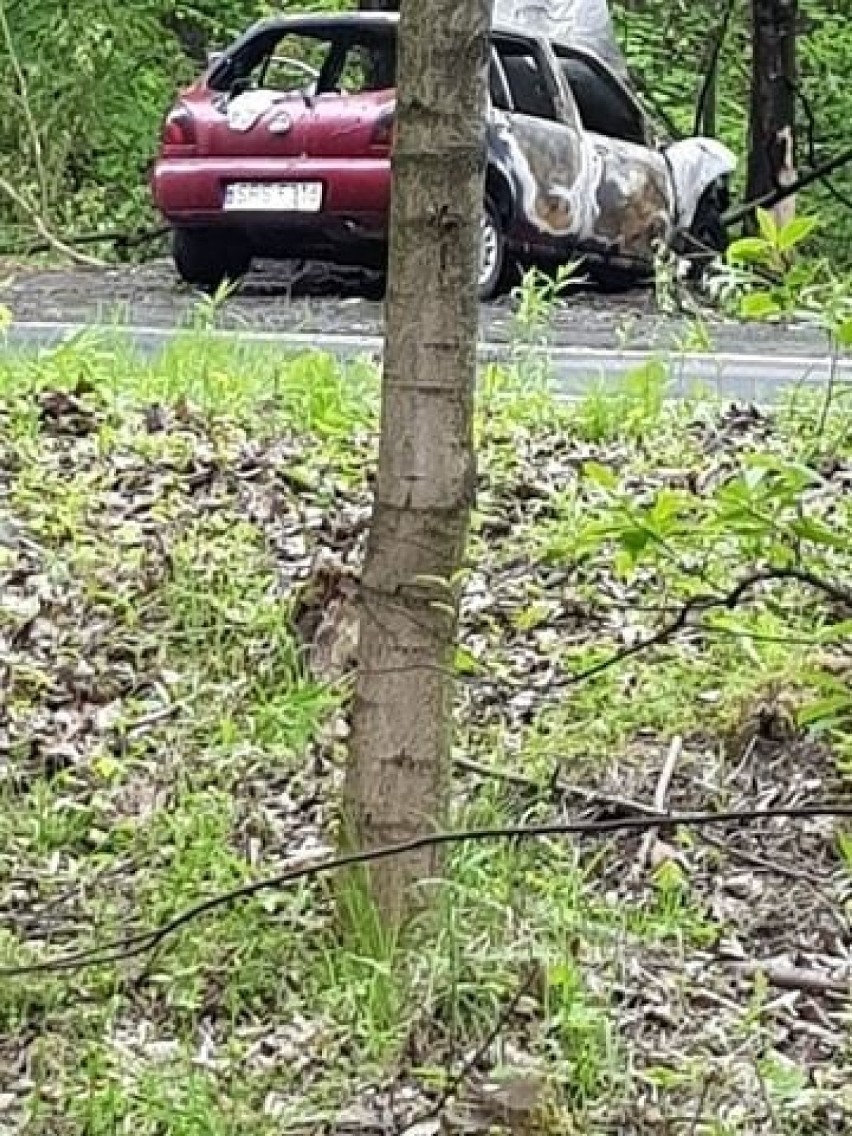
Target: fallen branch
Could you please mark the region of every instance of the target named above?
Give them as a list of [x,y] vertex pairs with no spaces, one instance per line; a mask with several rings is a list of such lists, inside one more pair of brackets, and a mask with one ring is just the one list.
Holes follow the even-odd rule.
[[438,1120],[464,1087],[465,1084],[486,1056],[491,1048],[508,1026],[524,998],[530,994],[540,980],[540,972],[535,962],[531,959],[527,970],[512,997],[498,1015],[492,1027],[471,1055],[464,1060],[458,1070],[450,1076],[437,1102],[419,1115],[401,1132],[399,1136],[413,1136],[420,1126],[432,1120]]
[[753,213],[758,208],[769,209],[817,181],[829,178],[833,173],[852,162],[852,147],[814,168],[807,171],[789,185],[781,187],[759,198],[728,210],[722,218],[725,225],[730,226],[742,221]]
[[[663,767],[656,787],[654,799],[654,808],[659,815],[664,815],[670,786],[678,760],[683,750],[683,742],[680,735],[676,735],[671,742],[666,760]],[[658,837],[657,831],[653,828],[649,828],[643,839],[638,859],[639,865],[644,868],[649,866],[651,859],[651,855]]]
[[554,822],[533,826],[515,826],[432,833],[398,843],[346,854],[310,865],[302,865],[275,876],[255,881],[201,901],[149,932],[111,941],[93,949],[38,963],[0,969],[0,978],[10,978],[49,972],[57,972],[123,961],[148,953],[192,922],[214,911],[271,890],[280,890],[300,881],[315,879],[352,867],[361,866],[431,848],[496,841],[530,841],[556,837],[574,836],[587,839],[627,833],[643,833],[650,828],[687,826],[696,829],[719,825],[748,825],[759,821],[785,819],[852,818],[852,804],[824,802],[810,805],[711,813],[687,813],[648,817],[629,817],[587,822]]
[[727,960],[725,961],[747,976],[763,977],[769,985],[785,990],[805,993],[832,994],[852,996],[852,978],[844,982],[830,977],[822,972],[809,968],[803,968],[777,961],[767,961],[747,960],[741,961]]
[[588,789],[582,786],[563,780],[557,772],[544,783],[534,778],[512,771],[502,770],[490,765],[465,758],[458,757],[453,759],[453,765],[457,769],[523,788],[533,789],[540,793],[547,792],[550,796],[573,797],[578,798],[588,805],[620,809],[625,813],[659,817],[662,813],[658,809],[641,801],[626,797]]
[[45,221],[36,209],[34,209],[6,178],[0,176],[0,189],[28,218],[48,248],[65,256],[86,267],[104,267],[106,263],[97,258],[80,253],[50,231]]
[[[91,233],[65,236],[61,238],[63,246],[74,249],[83,246],[98,244],[113,244],[121,250],[129,250],[160,239],[168,234],[170,230],[166,226],[130,233],[116,230],[97,233]],[[36,243],[30,242],[16,246],[0,249],[0,256],[31,256],[50,251],[55,247],[51,242],[44,240]]]

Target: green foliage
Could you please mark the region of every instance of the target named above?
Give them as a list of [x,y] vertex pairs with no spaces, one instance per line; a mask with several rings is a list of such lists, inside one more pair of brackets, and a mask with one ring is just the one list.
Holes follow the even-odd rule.
[[0,184],[0,243],[13,245],[31,239],[34,232],[32,210],[55,231],[69,233],[134,226],[151,220],[147,173],[156,151],[161,121],[177,91],[195,77],[209,47],[226,43],[256,19],[273,11],[323,6],[286,0],[276,5],[259,0],[196,0],[192,4],[168,0],[74,0],[74,4],[57,4],[52,0],[0,0],[0,176],[12,184],[23,201],[15,203]]
[[[696,103],[726,6],[687,0],[624,0],[612,4],[620,38],[646,104],[685,134],[693,132]],[[803,169],[841,152],[848,144],[848,124],[852,103],[847,76],[852,65],[852,33],[847,6],[836,0],[800,0],[803,32],[799,39],[798,162]],[[741,192],[745,182],[750,78],[750,2],[735,0],[727,37],[720,53],[716,103],[717,135],[742,158],[735,186]],[[800,202],[808,212],[817,212],[824,220],[817,252],[830,253],[836,264],[852,262],[852,210],[835,195],[835,190],[852,199],[852,168],[847,167],[835,175],[830,186],[819,183],[802,192]]]

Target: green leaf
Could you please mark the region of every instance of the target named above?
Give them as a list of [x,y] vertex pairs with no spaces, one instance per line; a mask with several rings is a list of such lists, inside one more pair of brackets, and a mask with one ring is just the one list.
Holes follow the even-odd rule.
[[455,671],[460,675],[475,675],[483,672],[483,667],[479,660],[466,648],[461,646],[456,649],[454,660],[455,664]]
[[835,332],[836,338],[839,344],[843,347],[852,347],[852,317],[840,323]]
[[779,231],[778,226],[773,215],[768,211],[758,207],[756,214],[759,230],[764,240],[773,248],[779,248]]
[[848,694],[838,694],[815,701],[804,707],[796,714],[799,726],[811,726],[836,720],[840,716],[846,717],[852,708],[852,701]]
[[783,252],[789,251],[807,239],[817,227],[818,223],[816,218],[803,216],[794,218],[783,227],[778,234],[777,243],[778,249]]
[[810,518],[805,518],[794,522],[790,526],[793,533],[801,539],[806,540],[811,543],[842,550],[846,550],[849,545],[848,536],[836,532],[820,522]]
[[740,315],[748,319],[763,319],[778,314],[783,309],[768,291],[759,291],[746,294],[740,302]]
[[770,259],[773,250],[771,244],[759,237],[746,237],[735,241],[729,246],[726,255],[729,263],[762,263]]
[[617,489],[619,482],[617,474],[609,467],[597,462],[591,461],[584,464],[583,469],[583,474],[588,480],[604,489],[611,490]]

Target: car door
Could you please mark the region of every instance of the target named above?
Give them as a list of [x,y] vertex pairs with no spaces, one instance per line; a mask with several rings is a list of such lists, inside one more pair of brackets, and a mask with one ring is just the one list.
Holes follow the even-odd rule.
[[[583,163],[582,130],[576,111],[547,56],[543,41],[508,33],[493,34],[492,92],[489,139],[491,159],[512,187],[515,204],[515,237],[530,250],[547,254],[570,253],[590,219],[586,172]],[[501,93],[500,99],[494,97],[495,89]]]
[[554,52],[561,79],[574,103],[581,126],[581,144],[587,165],[594,169],[595,218],[590,230],[583,235],[582,248],[628,263],[646,264],[653,258],[656,244],[667,239],[674,221],[675,205],[671,175],[665,156],[652,145],[650,127],[638,102],[602,61],[589,52],[555,45]]
[[[494,36],[494,45],[512,102],[508,110],[492,112],[493,129],[503,165],[511,170],[525,226],[525,242],[532,250],[548,255],[567,255],[575,249],[634,264],[651,258],[655,241],[667,231],[671,211],[670,188],[665,159],[644,143],[644,132],[637,123],[637,109],[621,89],[608,90],[609,101],[620,108],[621,116],[606,134],[607,118],[591,123],[600,130],[587,129],[562,61],[545,41],[505,34]],[[599,89],[598,71],[592,72]],[[615,138],[620,129],[627,137]]]

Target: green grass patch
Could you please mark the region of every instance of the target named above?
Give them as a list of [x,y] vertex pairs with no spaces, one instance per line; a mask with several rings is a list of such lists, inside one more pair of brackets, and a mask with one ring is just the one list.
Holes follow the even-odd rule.
[[[42,960],[152,928],[199,900],[328,853],[334,844],[345,747],[345,687],[311,675],[293,616],[296,597],[321,555],[356,564],[376,451],[378,379],[373,367],[240,346],[195,329],[151,359],[136,355],[119,336],[82,338],[39,356],[0,356],[0,676],[0,966]],[[828,945],[816,959],[805,928],[848,917],[849,837],[841,831],[767,826],[754,838],[732,829],[711,845],[698,833],[662,831],[646,852],[640,840],[472,843],[455,848],[428,917],[390,937],[353,881],[304,882],[216,909],[145,956],[80,971],[0,981],[0,1130],[56,1135],[325,1131],[354,1108],[373,1114],[392,1086],[415,1108],[443,1090],[482,1043],[482,1074],[542,1081],[528,1120],[544,1132],[639,1131],[655,1117],[718,1111],[717,1132],[757,1132],[771,1106],[780,1132],[839,1131],[852,1115],[842,1011],[830,1004],[816,1083],[807,1016],[749,986],[713,957],[734,940],[757,959],[800,950],[814,967],[844,965]],[[665,399],[666,369],[654,364],[621,386],[561,405],[548,394],[546,373],[520,350],[513,368],[485,376],[477,420],[480,478],[458,657],[460,677],[453,823],[464,826],[520,825],[563,815],[606,816],[652,798],[670,746],[682,747],[666,802],[674,808],[758,807],[761,802],[843,794],[852,733],[846,606],[793,578],[757,586],[734,607],[718,601],[749,573],[798,568],[843,585],[850,578],[849,433],[841,401],[820,433],[817,409],[800,398],[774,413]],[[670,635],[659,634],[688,603],[693,615]],[[577,674],[626,652],[627,657],[580,682]],[[804,865],[821,883],[794,882]]]

